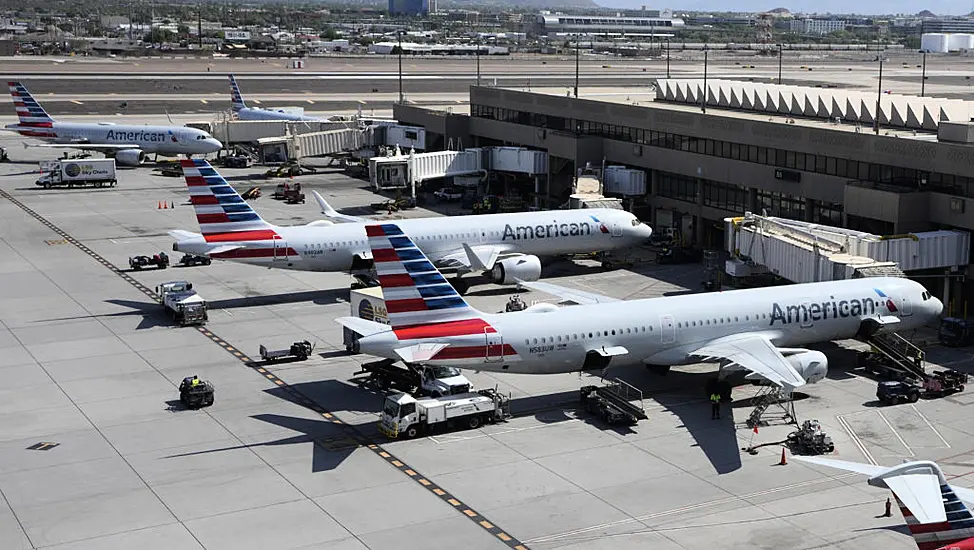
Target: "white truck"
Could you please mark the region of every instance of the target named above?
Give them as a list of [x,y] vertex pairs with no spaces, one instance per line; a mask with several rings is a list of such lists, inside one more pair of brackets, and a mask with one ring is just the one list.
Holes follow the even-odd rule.
[[91,185],[98,187],[107,186],[113,186],[117,185],[115,159],[63,159],[41,162],[40,169],[44,174],[36,181],[36,185],[48,188],[55,186],[65,186],[69,187]]
[[164,306],[173,320],[183,326],[194,324],[203,325],[208,319],[207,306],[205,300],[196,293],[191,283],[184,281],[173,281],[163,283],[156,287],[156,293],[162,297]]
[[452,425],[457,425],[474,430],[485,423],[504,421],[510,417],[510,398],[499,393],[493,389],[485,389],[477,392],[458,395],[417,399],[408,394],[397,394],[386,397],[378,430],[389,438],[397,438],[401,435],[407,438],[412,438]]

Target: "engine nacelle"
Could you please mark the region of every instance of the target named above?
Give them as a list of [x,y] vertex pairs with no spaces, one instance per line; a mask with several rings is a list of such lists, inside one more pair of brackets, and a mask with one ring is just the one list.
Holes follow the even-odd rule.
[[[795,350],[796,352],[792,354],[786,354],[785,359],[801,376],[808,384],[813,384],[825,378],[828,371],[828,361],[826,355],[820,351],[808,350]],[[785,354],[785,349],[781,351]]]
[[334,222],[326,220],[318,220],[305,224],[309,227],[329,227],[335,225]]
[[114,156],[115,159],[118,164],[129,166],[138,166],[144,163],[146,159],[146,155],[144,151],[137,149],[129,149],[127,150],[121,150],[116,152]]
[[539,302],[528,307],[524,311],[528,312],[539,313],[547,313],[556,311],[560,309],[558,305],[547,302]]
[[541,263],[539,257],[532,255],[521,255],[497,261],[489,273],[489,277],[493,283],[501,285],[511,285],[516,284],[518,279],[527,282],[533,282],[540,279],[541,271]]

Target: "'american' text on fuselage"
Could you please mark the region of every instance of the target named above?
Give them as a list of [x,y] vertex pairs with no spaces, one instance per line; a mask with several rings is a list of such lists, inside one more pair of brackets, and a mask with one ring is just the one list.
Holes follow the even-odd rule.
[[804,304],[781,305],[775,302],[772,308],[770,327],[778,322],[785,324],[800,322],[807,324],[816,321],[830,319],[856,317],[863,315],[875,315],[877,302],[871,298],[854,299],[835,301],[834,297],[829,298],[833,301],[811,302]]
[[515,240],[534,239],[569,236],[585,236],[593,234],[591,224],[587,222],[575,223],[569,223],[551,224],[531,226],[512,226],[506,223],[503,235],[501,240]]

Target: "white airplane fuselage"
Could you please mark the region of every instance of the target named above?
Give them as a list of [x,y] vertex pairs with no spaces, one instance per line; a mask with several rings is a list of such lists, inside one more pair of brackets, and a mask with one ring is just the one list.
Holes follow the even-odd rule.
[[920,284],[904,278],[867,278],[837,281],[561,307],[545,311],[542,303],[523,311],[481,316],[493,330],[464,336],[421,337],[436,325],[383,332],[359,339],[360,352],[399,360],[395,349],[423,343],[446,343],[450,345],[426,364],[456,365],[477,370],[537,374],[579,372],[590,350],[622,347],[629,352],[612,358],[612,365],[641,363],[663,365],[675,365],[700,362],[687,354],[715,340],[744,333],[764,335],[779,348],[855,337],[865,319],[900,320],[888,326],[895,331],[913,329],[925,325],[941,314],[943,305]]
[[236,111],[237,118],[244,121],[251,120],[274,120],[297,121],[324,121],[325,119],[286,112],[282,110],[266,109],[250,107],[245,107]]
[[192,154],[205,154],[219,151],[223,145],[207,133],[194,128],[178,126],[124,125],[92,123],[54,122],[48,127],[23,126],[19,124],[6,125],[7,129],[16,131],[22,135],[36,138],[49,143],[79,145],[86,143],[105,145],[130,145],[146,153],[155,153],[167,155]]
[[[463,242],[474,249],[485,245],[501,247],[506,252],[544,256],[621,249],[646,242],[652,232],[648,225],[640,223],[633,225],[635,217],[628,212],[612,209],[579,209],[535,212],[396,220],[396,224],[409,234],[424,253],[435,261],[448,254],[463,254]],[[366,223],[352,222],[326,225],[277,226],[259,233],[267,248],[251,248],[210,255],[215,258],[276,268],[311,271],[349,271],[355,258],[371,258],[371,252],[365,230]],[[205,255],[216,245],[249,244],[244,241],[231,241],[232,233],[217,242],[204,240],[203,236],[179,240],[174,246],[177,251]]]

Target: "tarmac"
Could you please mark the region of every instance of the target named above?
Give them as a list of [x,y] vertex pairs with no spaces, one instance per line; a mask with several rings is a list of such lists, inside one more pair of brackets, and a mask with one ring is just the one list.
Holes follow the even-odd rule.
[[[639,368],[609,371],[642,390],[649,419],[630,429],[609,428],[578,408],[578,387],[599,382],[598,376],[573,374],[548,376],[466,373],[476,387],[495,387],[512,395],[514,417],[506,423],[407,441],[389,441],[375,432],[383,396],[352,381],[365,356],[345,353],[337,317],[349,314],[347,275],[293,272],[220,262],[208,266],[129,272],[127,257],[172,250],[167,230],[198,228],[181,179],[152,175],[150,166],[120,171],[117,189],[43,189],[36,187],[37,161],[58,155],[57,150],[21,149],[19,136],[0,136],[13,161],[0,166],[0,368],[0,549],[231,548],[401,549],[420,545],[424,548],[640,549],[833,548],[890,550],[916,548],[898,517],[880,518],[888,493],[867,486],[863,477],[792,461],[780,466],[781,442],[794,427],[775,420],[755,433],[744,425],[756,387],[738,387],[721,420],[712,420],[702,387],[715,371],[713,364],[679,367],[663,377]],[[818,419],[836,443],[836,458],[889,465],[913,458],[937,459],[954,484],[971,487],[973,393],[878,409],[874,382],[856,369],[849,342],[821,346],[830,355],[830,374],[795,403],[799,419]],[[663,265],[642,261],[627,269],[606,270],[591,261],[545,263],[546,280],[627,299],[700,290],[700,265]],[[156,284],[187,279],[210,304],[210,320],[202,329],[173,327],[154,296]],[[321,218],[314,203],[286,205],[269,198],[275,180],[249,179],[263,168],[222,171],[238,189],[260,184],[266,191],[253,207],[272,224],[304,224]],[[336,208],[359,212],[376,198],[362,181],[325,169],[298,179],[307,191],[318,189]],[[216,404],[199,412],[181,409],[176,389],[181,379],[194,373],[216,385]],[[278,349],[305,338],[316,344],[309,361],[267,365],[255,360],[259,343]],[[467,295],[472,306],[499,312],[515,290],[479,283]],[[973,351],[929,347],[929,360],[972,372]],[[552,298],[527,291],[527,302]],[[419,208],[406,216],[439,215]],[[754,456],[740,449],[760,445]]]

